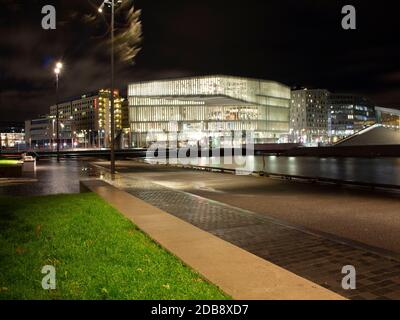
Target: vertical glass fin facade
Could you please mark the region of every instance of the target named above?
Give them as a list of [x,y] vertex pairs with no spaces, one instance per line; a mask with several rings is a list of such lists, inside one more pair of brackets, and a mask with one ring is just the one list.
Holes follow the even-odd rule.
[[289,131],[289,116],[291,92],[289,87],[276,82],[227,76],[207,76],[201,77],[165,80],[128,84],[129,116],[135,146],[145,147],[156,141],[169,141],[171,133],[183,137],[179,140],[190,139],[189,135],[199,136],[199,133],[207,134],[210,140],[216,137],[238,132],[253,131],[257,143],[283,142]]

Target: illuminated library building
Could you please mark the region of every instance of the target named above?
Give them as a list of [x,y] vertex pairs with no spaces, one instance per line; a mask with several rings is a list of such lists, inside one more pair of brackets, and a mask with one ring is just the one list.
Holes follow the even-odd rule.
[[135,147],[147,147],[156,142],[166,142],[170,145],[184,146],[195,143],[212,147],[223,147],[234,144],[241,144],[245,142],[247,132],[251,131],[256,143],[269,143],[286,142],[288,138],[290,102],[291,94],[290,88],[282,84],[272,81],[226,76],[206,76],[198,77],[132,83],[128,85],[129,116],[132,135],[132,141]]

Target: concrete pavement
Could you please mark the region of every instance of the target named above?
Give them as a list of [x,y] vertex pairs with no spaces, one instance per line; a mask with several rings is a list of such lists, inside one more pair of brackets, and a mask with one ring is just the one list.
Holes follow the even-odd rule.
[[252,176],[236,176],[228,174],[220,174],[168,167],[156,166],[129,161],[120,161],[118,171],[128,176],[141,177],[170,188],[183,191],[274,218],[287,223],[347,239],[400,254],[400,193],[388,193],[371,190],[364,190],[326,185],[299,183]]
[[[379,248],[372,248],[365,245],[323,233],[310,232],[301,226],[294,226],[281,219],[274,218],[264,212],[262,214],[211,200],[210,197],[202,197],[171,187],[178,178],[184,183],[186,188],[199,181],[204,174],[218,180],[222,177],[229,179],[243,178],[261,181],[259,178],[197,172],[173,168],[157,167],[130,162],[122,162],[117,165],[119,173],[111,183],[140,199],[239,247],[300,276],[351,299],[400,299],[400,260],[391,258],[393,254]],[[344,291],[341,284],[343,276],[341,270],[344,265],[354,265],[357,271],[357,290]],[[248,192],[248,187],[239,179],[234,189]],[[251,200],[257,207],[257,197]],[[220,190],[205,191],[219,194]],[[104,179],[108,179],[105,169]],[[321,209],[315,206],[314,211]],[[304,189],[307,185],[299,185]],[[347,218],[351,222],[351,215]],[[182,180],[182,174],[186,179]],[[201,187],[207,187],[207,183]],[[233,191],[233,197],[237,196]]]
[[87,159],[74,160],[72,159],[62,159],[59,164],[55,159],[43,159],[38,162],[36,173],[24,173],[23,178],[11,179],[0,179],[0,196],[33,196],[59,194],[79,193],[79,180],[97,174],[90,170]]
[[339,295],[313,283],[231,244],[161,210],[129,194],[99,180],[82,181],[83,186],[98,194],[132,221],[143,231],[162,246],[235,299],[242,300],[343,300],[344,298]]

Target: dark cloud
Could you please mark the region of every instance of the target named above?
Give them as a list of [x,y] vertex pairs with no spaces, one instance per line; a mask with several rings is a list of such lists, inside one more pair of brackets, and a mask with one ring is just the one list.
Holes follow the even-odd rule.
[[[338,0],[270,0],[266,1],[206,0],[135,0],[135,8],[142,10],[143,35],[144,39],[141,51],[135,60],[135,64],[118,63],[116,71],[117,86],[124,90],[129,81],[202,74],[221,73],[277,80],[290,85],[301,85],[326,88],[335,91],[353,92],[365,95],[380,105],[391,107],[400,106],[399,82],[400,66],[400,44],[398,40],[399,24],[397,2],[386,0],[376,3],[358,0],[351,1],[357,8],[358,29],[354,31],[341,30],[341,8],[346,2]],[[101,2],[96,0],[45,1],[35,0],[0,1],[0,105],[1,119],[21,120],[46,112],[55,99],[53,69],[54,62],[60,58],[65,62],[65,69],[61,79],[61,90],[63,99],[109,85],[109,50],[107,44],[109,27],[107,14],[99,16],[96,11]],[[58,22],[56,31],[45,31],[41,29],[41,7],[46,4],[56,5]],[[123,31],[124,22],[117,19],[119,31]]]
[[[55,62],[59,60],[63,61],[65,68],[60,80],[60,92],[63,99],[100,88],[110,86],[110,77],[108,37],[109,26],[107,13],[103,16],[97,15],[97,5],[102,2],[74,1],[52,1],[57,10],[57,31],[46,31],[41,28],[41,7],[46,4],[52,4],[47,1],[2,1],[0,3],[6,9],[1,12],[0,49],[0,70],[1,74],[0,103],[1,118],[4,120],[11,119],[21,120],[48,112],[49,106],[55,103],[55,79],[53,71]],[[130,79],[132,65],[117,63],[117,86],[123,88]]]

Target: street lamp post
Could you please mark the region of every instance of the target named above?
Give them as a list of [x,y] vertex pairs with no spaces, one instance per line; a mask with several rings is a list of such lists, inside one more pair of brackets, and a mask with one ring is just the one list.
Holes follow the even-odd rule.
[[[111,78],[110,99],[111,105],[110,109],[111,117],[111,143],[110,154],[111,152],[110,159],[110,166],[111,174],[115,174],[115,120],[114,87],[114,65],[115,61],[114,56],[114,40],[115,12],[116,0],[104,0],[98,11],[102,14],[103,9],[106,4],[111,7]],[[123,1],[119,0],[117,2],[118,6]]]
[[115,0],[111,0],[111,12],[112,10],[111,17],[111,174],[115,174],[115,120],[114,116],[115,118],[114,112],[115,114],[114,105],[114,35],[115,13]]
[[56,77],[56,134],[57,154],[57,160],[59,163],[60,159],[60,145],[59,126],[59,79],[61,71],[63,67],[63,65],[61,62],[57,62],[54,70]]

